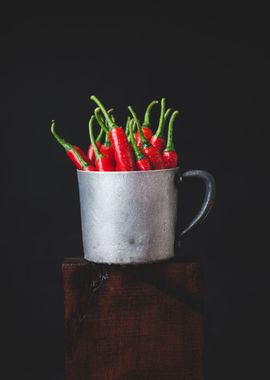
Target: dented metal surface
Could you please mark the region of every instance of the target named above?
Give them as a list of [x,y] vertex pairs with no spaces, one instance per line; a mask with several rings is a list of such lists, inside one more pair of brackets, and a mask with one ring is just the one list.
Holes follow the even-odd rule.
[[173,256],[177,205],[177,188],[175,182],[175,176],[177,169],[143,172],[88,172],[78,171],[79,188],[81,212],[83,246],[85,259],[95,262],[124,264],[156,261],[165,259]]

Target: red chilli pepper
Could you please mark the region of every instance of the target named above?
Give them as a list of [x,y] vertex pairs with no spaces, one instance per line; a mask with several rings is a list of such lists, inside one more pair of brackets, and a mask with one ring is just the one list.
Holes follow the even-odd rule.
[[73,145],[73,146],[81,156],[86,162],[91,162],[83,150],[79,147],[75,145]]
[[164,169],[164,165],[161,154],[145,137],[142,132],[141,126],[139,121],[135,113],[132,108],[132,107],[129,106],[128,108],[132,115],[137,125],[140,135],[142,142],[142,152],[145,156],[149,158],[151,165],[153,169]]
[[161,152],[164,150],[166,142],[165,141],[164,135],[165,115],[165,98],[162,98],[161,103],[161,111],[160,115],[158,128],[154,135],[152,136],[150,140],[151,144],[155,147]]
[[115,166],[115,159],[114,150],[109,139],[108,133],[107,135],[106,133],[105,141],[103,145],[101,145],[100,150],[100,151],[104,156],[108,157],[108,158],[113,166]]
[[108,157],[104,156],[100,151],[96,144],[93,132],[93,123],[95,119],[95,116],[91,116],[89,123],[89,131],[91,143],[93,147],[95,154],[95,165],[97,170],[100,171],[114,171],[114,165],[112,165]]
[[176,151],[175,150],[173,142],[173,124],[176,117],[179,113],[179,111],[175,111],[172,115],[170,119],[168,130],[168,134],[167,143],[165,150],[163,151],[162,158],[166,169],[173,168],[177,167],[178,163],[178,155]]
[[129,128],[130,134],[129,134],[132,146],[134,150],[136,159],[136,163],[138,170],[143,171],[151,170],[152,169],[151,164],[149,158],[144,155],[140,150],[136,143],[133,133],[132,122],[129,122]]
[[118,127],[112,119],[101,102],[95,96],[91,96],[91,100],[93,100],[100,108],[108,124],[109,130],[109,138],[112,144],[114,151],[117,170],[122,171],[132,171],[136,170],[136,166],[133,154],[132,153],[126,136],[124,131],[122,127]]
[[[159,101],[155,100],[148,105],[145,112],[144,121],[142,125],[142,130],[145,137],[149,142],[150,140],[153,135],[152,129],[150,127],[150,113],[152,109],[152,107],[156,104],[158,104],[158,102]],[[137,131],[135,136],[137,145],[140,149],[142,145],[142,144],[139,131]]]
[[[94,164],[95,162],[95,154],[94,149],[92,144],[90,144],[88,150],[87,154],[88,158],[88,160]],[[96,144],[100,150],[101,145],[102,145],[100,141],[103,135],[104,131],[101,129],[99,134],[96,140]]]
[[71,144],[67,142],[58,135],[55,131],[55,122],[56,121],[52,120],[51,129],[51,131],[53,135],[58,142],[65,150],[67,154],[70,159],[79,170],[88,171],[95,171],[95,167],[90,163],[84,160],[75,147]]

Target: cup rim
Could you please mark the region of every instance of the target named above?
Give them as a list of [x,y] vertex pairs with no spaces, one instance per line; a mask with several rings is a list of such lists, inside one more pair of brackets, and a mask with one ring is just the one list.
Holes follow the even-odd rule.
[[178,165],[177,167],[168,169],[162,169],[152,170],[142,171],[138,170],[130,171],[85,171],[78,169],[77,168],[77,172],[81,174],[81,173],[89,175],[103,175],[107,174],[112,175],[116,175],[123,174],[132,175],[140,173],[140,175],[150,174],[151,175],[154,173],[158,173],[178,171],[180,167]]

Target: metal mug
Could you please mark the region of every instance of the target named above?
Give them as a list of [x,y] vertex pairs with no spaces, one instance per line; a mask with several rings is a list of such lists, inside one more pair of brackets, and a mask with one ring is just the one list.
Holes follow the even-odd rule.
[[78,177],[84,257],[87,260],[98,263],[119,264],[127,264],[148,263],[168,259],[174,256],[178,194],[178,189],[185,178],[198,178],[203,180],[206,186],[205,196],[200,211],[187,227],[180,235],[180,239],[206,218],[212,207],[215,195],[215,182],[211,174],[200,170],[188,171],[180,176],[178,168],[161,170],[124,172],[97,172],[77,171]]

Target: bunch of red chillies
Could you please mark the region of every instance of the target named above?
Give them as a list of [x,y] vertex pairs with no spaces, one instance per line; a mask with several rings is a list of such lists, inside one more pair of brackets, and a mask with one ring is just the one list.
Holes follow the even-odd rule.
[[[85,171],[142,171],[168,169],[177,167],[179,163],[179,157],[175,149],[173,142],[173,127],[175,119],[180,112],[176,110],[171,115],[168,125],[167,140],[165,137],[165,124],[172,110],[165,107],[165,98],[161,99],[160,115],[158,126],[154,134],[150,122],[150,113],[153,107],[160,102],[154,100],[148,105],[145,112],[143,123],[141,124],[135,112],[131,106],[127,107],[131,114],[127,119],[125,130],[116,124],[113,114],[113,108],[107,111],[102,102],[95,96],[91,96],[91,100],[95,102],[97,106],[89,121],[89,132],[90,144],[86,153],[79,147],[68,142],[59,136],[55,130],[55,121],[53,120],[51,124],[51,132],[60,145],[64,148],[69,158],[73,163],[77,169]],[[94,128],[96,123],[99,127],[99,133],[96,139],[94,135]]]

